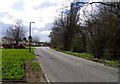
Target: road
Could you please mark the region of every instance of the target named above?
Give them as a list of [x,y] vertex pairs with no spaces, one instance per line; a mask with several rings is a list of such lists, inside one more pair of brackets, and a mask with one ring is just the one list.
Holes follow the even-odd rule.
[[41,66],[43,70],[47,77],[48,77],[49,81],[54,82],[118,82],[118,69],[106,66],[105,66],[102,64],[98,63],[88,60],[73,56],[66,54],[53,50],[48,47],[37,47],[35,50],[35,54],[37,55],[37,59]]

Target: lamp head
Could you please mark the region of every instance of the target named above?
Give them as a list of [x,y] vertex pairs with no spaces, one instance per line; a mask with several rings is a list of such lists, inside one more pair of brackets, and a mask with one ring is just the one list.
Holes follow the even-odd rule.
[[36,23],[34,22],[29,22],[32,23]]

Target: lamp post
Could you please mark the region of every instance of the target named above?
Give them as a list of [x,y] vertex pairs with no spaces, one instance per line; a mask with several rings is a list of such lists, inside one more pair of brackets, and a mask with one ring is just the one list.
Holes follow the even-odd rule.
[[31,52],[31,43],[32,39],[31,32],[31,23],[36,23],[34,22],[30,22],[29,25],[29,52]]

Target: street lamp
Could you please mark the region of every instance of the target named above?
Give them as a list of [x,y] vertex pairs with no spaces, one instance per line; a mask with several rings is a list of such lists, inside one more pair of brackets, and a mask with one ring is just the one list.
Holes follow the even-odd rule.
[[31,23],[36,23],[34,22],[30,22],[29,25],[29,52],[31,52],[31,43],[32,39],[31,32]]

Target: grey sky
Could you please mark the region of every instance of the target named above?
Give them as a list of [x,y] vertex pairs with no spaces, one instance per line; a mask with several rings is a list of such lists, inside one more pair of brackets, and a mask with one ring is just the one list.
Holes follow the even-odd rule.
[[0,38],[3,34],[4,36],[7,29],[8,29],[10,24],[14,24],[15,20],[20,19],[23,21],[24,29],[26,32],[26,37],[28,37],[29,22],[34,21],[35,23],[36,24],[32,24],[32,34],[33,36],[37,36],[40,37],[41,42],[42,41],[48,41],[50,40],[48,36],[50,32],[50,30],[52,26],[52,24],[55,18],[59,15],[56,11],[61,8],[63,1],[64,0],[0,0],[0,29],[2,29],[2,33],[0,33]]
[[[36,23],[32,24],[32,34],[33,36],[37,36],[40,37],[41,42],[42,41],[50,41],[49,37],[48,36],[51,30],[50,30],[52,26],[54,19],[59,16],[59,12],[57,12],[66,5],[70,5],[70,2],[74,1],[72,0],[0,0],[0,29],[4,30],[3,31],[2,35],[4,35],[6,30],[8,29],[9,25],[10,24],[14,24],[15,20],[20,19],[23,21],[24,29],[26,32],[26,37],[28,37],[28,35],[29,23],[34,21]],[[84,1],[90,1],[88,0],[81,0]],[[0,36],[1,38],[1,33]]]

